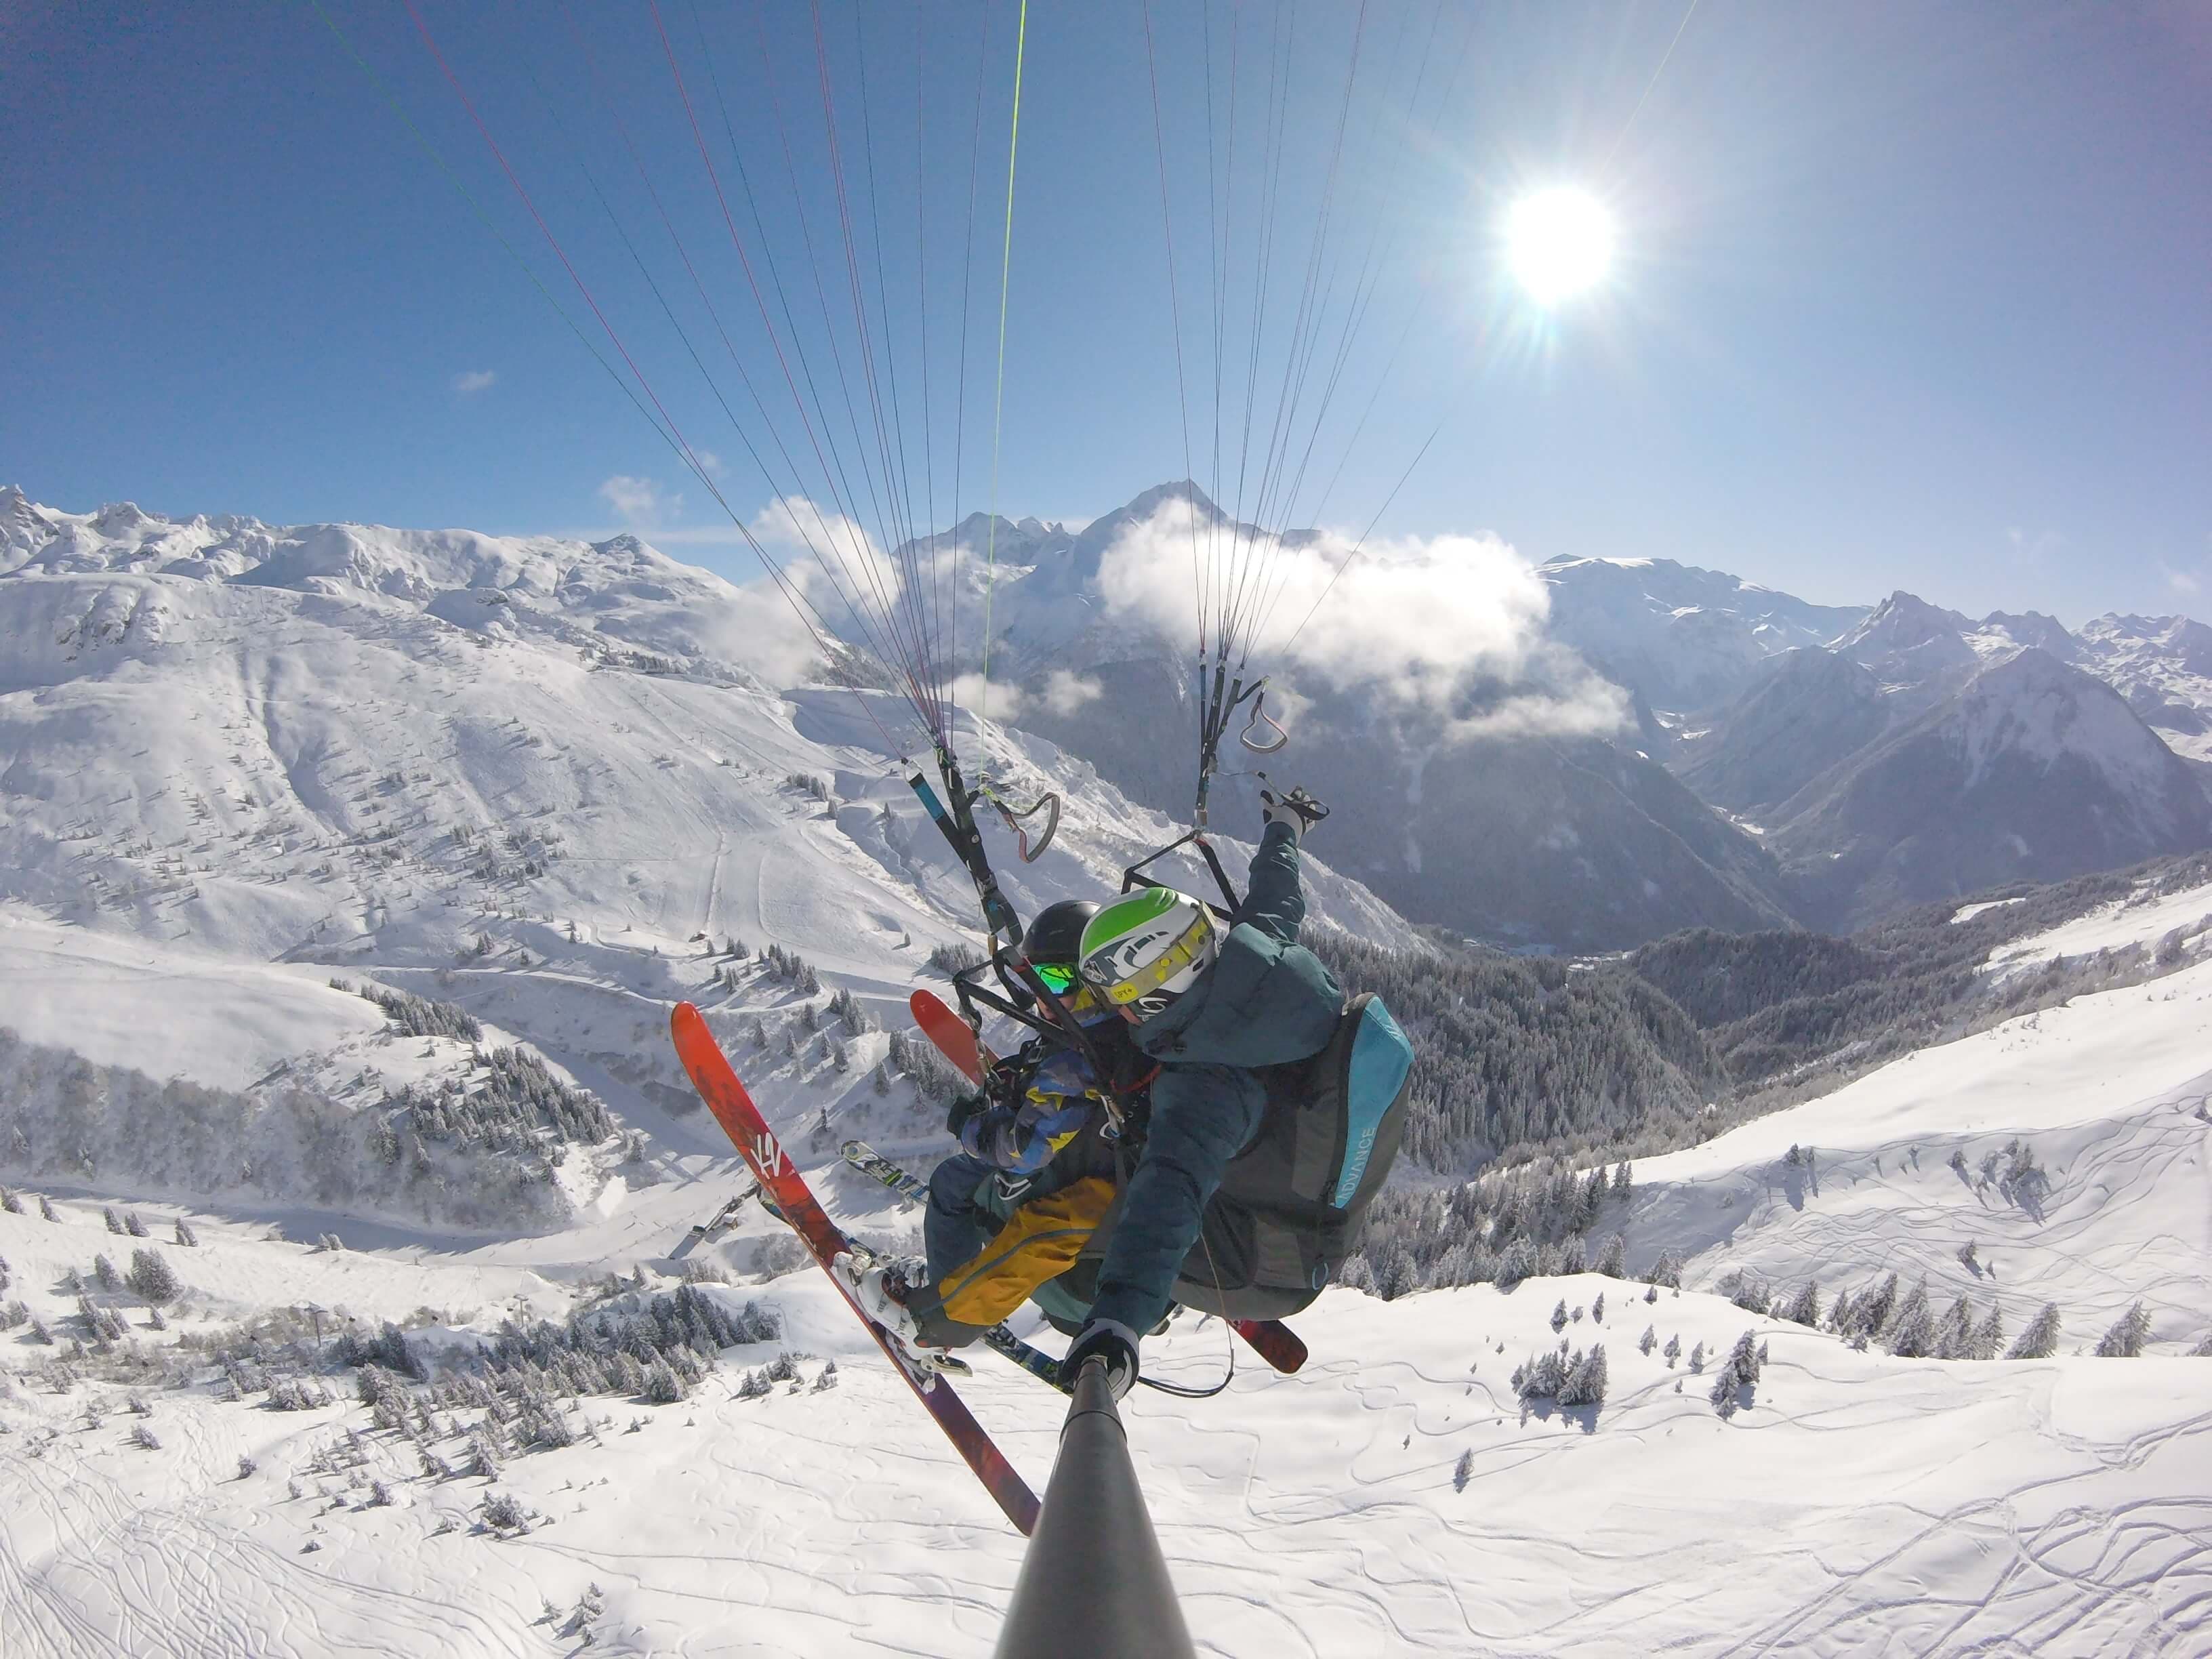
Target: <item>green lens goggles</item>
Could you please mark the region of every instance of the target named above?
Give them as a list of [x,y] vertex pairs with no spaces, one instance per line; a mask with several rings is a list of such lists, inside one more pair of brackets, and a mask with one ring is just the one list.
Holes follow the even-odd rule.
[[1055,995],[1066,995],[1077,982],[1077,969],[1071,964],[1051,963],[1048,964],[1033,964],[1034,970],[1039,981]]

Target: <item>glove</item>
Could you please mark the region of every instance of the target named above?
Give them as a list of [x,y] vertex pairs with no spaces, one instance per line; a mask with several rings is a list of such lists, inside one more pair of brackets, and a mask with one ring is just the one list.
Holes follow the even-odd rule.
[[1061,1362],[1058,1380],[1063,1388],[1073,1389],[1085,1364],[1094,1357],[1105,1361],[1108,1386],[1116,1401],[1126,1395],[1139,1376],[1138,1334],[1117,1322],[1093,1320],[1085,1326]]
[[1279,823],[1289,826],[1295,838],[1301,840],[1307,830],[1327,817],[1330,810],[1300,787],[1294,787],[1286,793],[1279,793],[1264,781],[1259,795],[1263,807],[1263,824],[1270,826]]
[[981,1094],[965,1094],[956,1098],[950,1106],[945,1121],[946,1132],[957,1139],[969,1120],[987,1108],[988,1103]]

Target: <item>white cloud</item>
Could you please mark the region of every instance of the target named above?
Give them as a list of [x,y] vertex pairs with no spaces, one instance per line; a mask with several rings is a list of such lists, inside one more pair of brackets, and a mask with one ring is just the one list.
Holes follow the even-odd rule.
[[[1629,720],[1626,696],[1547,635],[1549,592],[1529,562],[1495,536],[1451,536],[1369,543],[1357,551],[1349,538],[1327,532],[1295,547],[1268,538],[1249,549],[1255,661],[1288,662],[1340,688],[1361,688],[1452,719],[1455,729],[1469,735],[1533,734],[1589,735],[1618,731]],[[1150,623],[1173,638],[1196,640],[1197,623],[1190,507],[1176,501],[1121,537],[1104,556],[1099,580],[1109,610]]]
[[1065,669],[1055,669],[1048,673],[1041,700],[1050,712],[1064,715],[1071,714],[1103,696],[1103,687],[1097,680],[1080,676]]
[[850,623],[844,609],[848,602],[873,623],[884,607],[896,599],[901,589],[898,568],[860,526],[836,512],[822,509],[807,497],[780,497],[762,509],[749,524],[753,533],[827,619],[842,628]]
[[659,484],[651,478],[617,474],[605,480],[599,487],[598,493],[625,523],[635,528],[653,526],[664,514],[672,517],[681,510],[681,495],[664,495]]
[[997,723],[1018,719],[1030,700],[1019,686],[1004,681],[987,680],[980,674],[970,672],[957,676],[951,684],[952,701],[961,708],[971,710]]
[[452,390],[456,393],[465,396],[488,390],[495,383],[496,372],[489,369],[464,371],[455,374],[451,380]]
[[2161,565],[2160,570],[2166,585],[2175,593],[2185,596],[2194,596],[2201,591],[2202,584],[2197,576],[2188,571]]

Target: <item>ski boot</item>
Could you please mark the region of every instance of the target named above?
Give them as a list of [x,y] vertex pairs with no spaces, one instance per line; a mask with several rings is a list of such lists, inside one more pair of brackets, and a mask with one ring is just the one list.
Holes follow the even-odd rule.
[[898,1258],[878,1255],[857,1244],[834,1258],[833,1269],[863,1314],[893,1339],[903,1357],[920,1371],[969,1374],[969,1364],[949,1350],[927,1343],[921,1336],[917,1321],[906,1304],[908,1292],[929,1281],[926,1261],[921,1256]]

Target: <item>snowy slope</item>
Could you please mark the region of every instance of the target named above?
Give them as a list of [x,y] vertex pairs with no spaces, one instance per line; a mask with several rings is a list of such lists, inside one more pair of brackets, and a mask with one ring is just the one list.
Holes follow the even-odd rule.
[[[1710,1286],[1731,1270],[1747,1269],[1786,1291],[1814,1277],[1828,1298],[1891,1272],[1926,1279],[1939,1307],[1965,1293],[1980,1310],[1994,1300],[2014,1336],[2046,1301],[2061,1308],[2069,1352],[2095,1338],[2137,1298],[2152,1316],[2153,1352],[2183,1353],[2212,1328],[2212,960],[2145,985],[2090,995],[1899,1060],[1822,1098],[1734,1128],[1702,1146],[1641,1162],[1629,1238],[1632,1267],[1671,1249],[1690,1262],[1685,1283]],[[1983,1167],[2016,1138],[2026,1140],[2049,1178],[2048,1190],[2019,1197]],[[2174,915],[2212,906],[2212,891],[2178,899]],[[1962,1263],[1957,1252],[1972,1242],[1977,1264]],[[1814,1154],[1791,1164],[1791,1146]]]
[[[2202,1652],[2212,1577],[2204,1471],[2212,1444],[2199,1361],[2053,1361],[1968,1366],[1887,1359],[1690,1292],[1644,1303],[1641,1288],[1589,1275],[1380,1302],[1333,1291],[1302,1322],[1317,1357],[1297,1379],[1242,1370],[1225,1396],[1198,1404],[1141,1394],[1127,1407],[1133,1447],[1194,1634],[1207,1654],[1945,1652]],[[96,1428],[75,1398],[24,1393],[0,1403],[0,1595],[10,1613],[11,1655],[424,1651],[473,1656],[575,1650],[573,1609],[596,1586],[593,1652],[775,1655],[985,1651],[1014,1582],[1020,1545],[811,1273],[767,1286],[803,1359],[797,1390],[736,1400],[727,1369],[673,1407],[586,1400],[578,1444],[514,1457],[496,1480],[424,1475],[409,1440],[373,1428],[358,1404],[283,1413],[193,1394],[155,1401],[155,1450],[133,1446],[118,1393]],[[1552,1336],[1550,1309],[1566,1302],[1572,1343],[1606,1342],[1612,1392],[1598,1409],[1522,1411],[1507,1374]],[[1030,1380],[989,1362],[963,1391],[1034,1484],[1048,1469],[1060,1402]],[[472,1261],[406,1271],[438,1304],[488,1304],[532,1282]],[[1707,1401],[1715,1362],[1747,1327],[1769,1344],[1767,1367],[1730,1421]],[[1151,1347],[1161,1373],[1201,1382],[1224,1357],[1218,1328],[1177,1332]],[[326,1275],[354,1264],[283,1246],[211,1241],[180,1255],[189,1277],[217,1249]],[[60,1226],[0,1216],[0,1251],[15,1259],[43,1231],[89,1252],[107,1235],[74,1215]],[[480,1530],[477,1508],[489,1490],[512,1492],[538,1517],[519,1535]],[[395,1301],[369,1277],[343,1286],[309,1277],[297,1293]],[[362,1430],[362,1467],[319,1475],[308,1465]],[[1682,1358],[1638,1350],[1645,1326]],[[465,1455],[457,1436],[430,1443],[450,1463]],[[727,1357],[757,1365],[773,1351],[762,1344]],[[369,1504],[368,1478],[385,1480],[393,1502]],[[812,1391],[833,1357],[838,1386]]]
[[[875,1093],[885,1031],[809,1029],[822,1003],[761,963],[766,945],[796,951],[889,1027],[935,945],[972,938],[973,894],[900,777],[897,703],[787,681],[747,596],[638,548],[102,513],[61,515],[0,495],[0,1027],[89,1061],[249,1091],[275,1070],[349,1125],[392,1088],[477,1078],[468,1042],[407,1037],[328,978],[378,981],[462,1006],[599,1094],[648,1155],[623,1164],[622,1136],[560,1164],[558,1218],[529,1233],[246,1187],[167,1194],[119,1163],[38,1184],[0,1222],[4,1290],[60,1341],[0,1328],[0,1605],[13,1655],[576,1651],[578,1599],[598,1585],[593,1651],[709,1654],[983,1651],[1018,1571],[1019,1545],[825,1285],[760,1211],[696,1248],[685,1230],[742,1188],[737,1163],[667,1056],[669,1003],[697,999],[805,1171],[861,1237],[911,1248],[914,1215],[829,1162],[848,1132],[922,1164],[943,1149],[939,1116],[904,1079]],[[2212,994],[2201,967],[1902,1062],[1816,1104],[1641,1168],[1631,1248],[1698,1251],[1680,1297],[1588,1276],[1379,1301],[1334,1291],[1297,1322],[1316,1358],[1297,1379],[1244,1367],[1216,1401],[1132,1401],[1132,1441],[1200,1644],[1212,1653],[2203,1652],[2212,1630],[2204,1363],[2178,1355],[2207,1322],[2203,1127],[2189,1115]],[[334,1376],[336,1404],[292,1413],[157,1382],[232,1321],[420,1321],[418,1352],[465,1355],[513,1316],[559,1319],[631,1272],[665,1291],[687,1262],[738,1281],[715,1298],[775,1304],[784,1336],[738,1348],[680,1406],[596,1395],[565,1408],[579,1443],[514,1455],[497,1480],[434,1474]],[[2133,1296],[2155,1300],[2154,1360],[1903,1361],[1743,1312],[1699,1289],[1731,1267],[1860,1268],[1852,1247],[1937,1274],[1970,1215],[2009,1324],[2056,1297],[2074,1342]],[[1055,787],[1068,802],[1060,846],[1024,867],[995,820],[985,834],[1019,907],[1117,884],[1121,866],[1174,833],[1048,742],[994,727],[969,734],[1012,793]],[[147,1249],[185,1285],[160,1331],[129,1291],[92,1293],[131,1328],[118,1353],[54,1370],[84,1328],[70,1275]],[[1508,1382],[1566,1301],[1570,1343],[1607,1342],[1612,1393],[1600,1409],[1521,1411]],[[984,1355],[963,1395],[1035,1486],[1048,1473],[1060,1401]],[[2038,1224],[1942,1167],[1944,1136],[1982,1149],[2027,1135],[2055,1181]],[[1732,1420],[1707,1401],[1714,1360],[1748,1325],[1770,1342],[1770,1369]],[[1411,931],[1356,883],[1313,872],[1322,919],[1389,943]],[[1227,1354],[1221,1331],[1184,1322],[1146,1351],[1161,1376],[1206,1382]],[[1820,1146],[1822,1192],[1798,1212],[1771,1176],[1770,1129]],[[735,1398],[738,1373],[798,1351],[800,1391]],[[487,1491],[513,1492],[542,1519],[504,1538],[477,1525]],[[482,1412],[441,1407],[429,1449],[454,1465]],[[1083,539],[1024,523],[1041,570]],[[1819,1242],[1790,1234],[1827,1203],[1850,1224]],[[146,1241],[106,1230],[108,1202],[148,1224]],[[131,1443],[136,1389],[159,1448]]]

